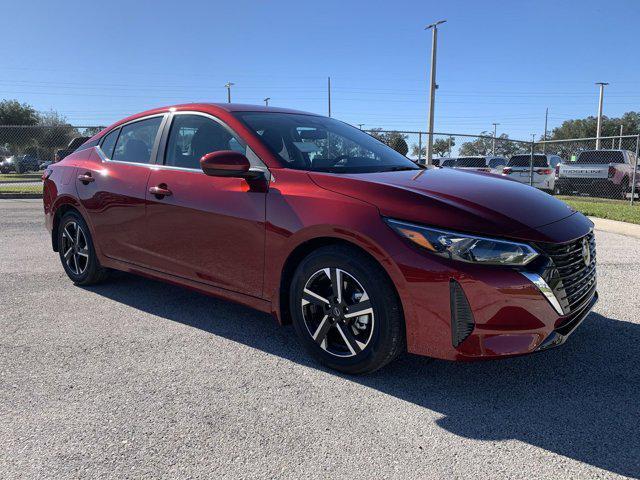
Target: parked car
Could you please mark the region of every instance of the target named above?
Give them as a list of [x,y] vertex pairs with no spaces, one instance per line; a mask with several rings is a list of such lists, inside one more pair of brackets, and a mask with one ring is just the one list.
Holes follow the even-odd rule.
[[507,163],[507,159],[502,157],[486,156],[463,156],[456,159],[454,168],[458,169],[488,172],[499,174],[502,174],[502,169]]
[[533,165],[531,165],[531,154],[512,155],[507,165],[503,170],[503,175],[508,176],[512,179],[543,190],[549,193],[554,192],[555,180],[555,169],[563,161],[562,158],[556,155],[533,154]]
[[50,160],[48,161],[42,162],[39,166],[39,170],[43,170],[47,167],[53,163],[54,162]]
[[445,159],[441,159],[439,167],[442,168],[454,168],[455,166],[456,159],[454,158],[449,158]]
[[0,160],[0,173],[4,174],[13,171],[14,166],[13,165],[13,156],[9,156]]
[[[583,193],[594,195],[625,199],[631,190],[634,166],[636,162],[635,153],[628,150],[591,150],[581,152],[575,161],[561,164],[558,169],[555,190],[555,194]],[[640,175],[635,176],[640,180]]]
[[354,374],[378,369],[404,351],[451,360],[473,360],[526,354],[562,344],[597,302],[593,222],[550,195],[501,178],[446,168],[424,169],[362,131],[337,120],[294,110],[230,104],[190,104],[148,111],[120,121],[98,134],[62,161],[49,166],[44,174],[44,220],[67,276],[77,285],[90,285],[104,280],[112,269],[140,274],[234,301],[274,314],[281,323],[292,322],[297,336],[309,352],[331,368]]
[[75,151],[79,147],[90,138],[85,136],[79,136],[81,137],[76,137],[71,140],[66,148],[56,150],[54,158],[54,162],[59,162],[67,156]]
[[15,155],[7,158],[0,163],[0,173],[7,173],[12,172],[19,173],[23,173],[31,171],[37,171],[40,163],[37,157],[30,155],[25,154],[21,155]]

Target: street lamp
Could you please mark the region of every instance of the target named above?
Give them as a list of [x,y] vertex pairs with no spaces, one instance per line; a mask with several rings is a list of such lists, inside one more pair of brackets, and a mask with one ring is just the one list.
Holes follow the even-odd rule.
[[266,97],[265,99],[264,97],[265,106],[267,106],[267,108],[269,103],[270,97]]
[[440,20],[425,27],[425,30],[432,30],[431,70],[430,75],[428,122],[427,142],[426,151],[426,159],[427,165],[432,165],[433,145],[434,108],[435,100],[435,90],[438,88],[436,82],[436,64],[437,42],[437,27],[447,21],[445,20]]
[[609,85],[608,83],[604,82],[596,82],[595,84],[600,86],[599,98],[599,102],[597,122],[596,143],[596,147],[595,145],[596,150],[600,149],[601,137],[602,116],[603,110],[603,106],[604,86]]
[[366,124],[360,123],[357,124],[360,130],[362,130],[362,127]]
[[225,85],[225,86],[227,89],[227,99],[228,103],[231,103],[231,86],[235,85],[235,84],[231,82],[227,82]]

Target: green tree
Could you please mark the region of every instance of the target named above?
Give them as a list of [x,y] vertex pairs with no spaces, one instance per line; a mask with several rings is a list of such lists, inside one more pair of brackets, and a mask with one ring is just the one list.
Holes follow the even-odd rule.
[[401,133],[397,131],[389,131],[383,132],[380,128],[376,128],[369,131],[368,133],[375,138],[395,150],[401,154],[406,156],[409,150],[408,145],[406,141],[408,136]]
[[16,100],[2,100],[0,103],[0,125],[34,125],[38,123],[39,117],[35,109],[29,105],[24,103],[20,103]]
[[7,154],[13,154],[18,153],[25,147],[32,143],[37,130],[30,127],[37,124],[39,119],[38,114],[32,106],[22,103],[20,103],[16,100],[2,100],[0,103],[0,145]]
[[[459,151],[459,156],[487,156],[493,154],[493,139],[490,132],[483,131],[479,137],[472,141],[468,141],[462,144]],[[507,134],[502,134],[496,138],[495,145],[495,156],[509,156],[518,153],[524,152],[530,144],[526,143],[515,142],[509,138]]]

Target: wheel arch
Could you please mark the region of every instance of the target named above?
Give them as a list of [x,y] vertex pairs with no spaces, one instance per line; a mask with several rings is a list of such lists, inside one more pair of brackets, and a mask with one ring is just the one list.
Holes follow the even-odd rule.
[[290,252],[283,265],[281,272],[278,293],[278,308],[274,309],[274,313],[281,324],[290,324],[292,320],[289,308],[289,294],[291,282],[294,274],[298,266],[306,256],[320,248],[327,246],[340,245],[356,250],[372,260],[386,276],[392,286],[401,308],[403,308],[401,298],[396,285],[392,277],[380,260],[367,251],[367,250],[355,243],[338,237],[323,236],[310,239],[299,244]]
[[54,208],[53,218],[52,220],[51,237],[52,247],[55,252],[58,252],[59,247],[58,242],[58,237],[57,233],[61,218],[69,211],[74,211],[83,218],[89,227],[90,233],[93,234],[93,233],[85,215],[83,213],[79,204],[78,205],[73,197],[64,197],[59,199],[58,203]]

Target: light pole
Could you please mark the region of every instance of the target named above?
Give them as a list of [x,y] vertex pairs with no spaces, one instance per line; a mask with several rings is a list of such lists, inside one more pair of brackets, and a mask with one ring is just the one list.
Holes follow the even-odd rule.
[[328,117],[331,117],[331,79],[329,76],[327,79],[327,91],[328,111]]
[[546,145],[548,126],[548,111],[549,111],[548,107],[546,108],[545,117],[544,131],[543,140],[543,154],[546,153]]
[[596,150],[600,149],[601,137],[602,116],[603,106],[604,86],[609,84],[606,82],[596,82],[595,84],[600,86],[599,98],[599,102],[597,122],[596,145]]
[[493,123],[494,129],[493,139],[492,146],[492,155],[495,156],[496,154],[496,140],[497,130],[497,126],[501,124],[497,123]]
[[267,106],[267,108],[269,103],[270,97],[266,97],[265,99],[264,97],[265,106]]
[[231,86],[235,85],[235,84],[231,82],[227,82],[225,85],[225,86],[227,89],[227,102],[230,103],[231,103]]
[[432,165],[433,143],[434,110],[435,100],[435,90],[437,89],[436,78],[436,66],[437,44],[437,29],[438,25],[445,23],[447,20],[440,20],[425,27],[425,30],[432,29],[432,35],[431,67],[430,78],[429,102],[428,107],[428,125],[426,153],[426,161],[427,165]]
[[360,130],[362,130],[362,127],[366,124],[360,123],[357,124]]

